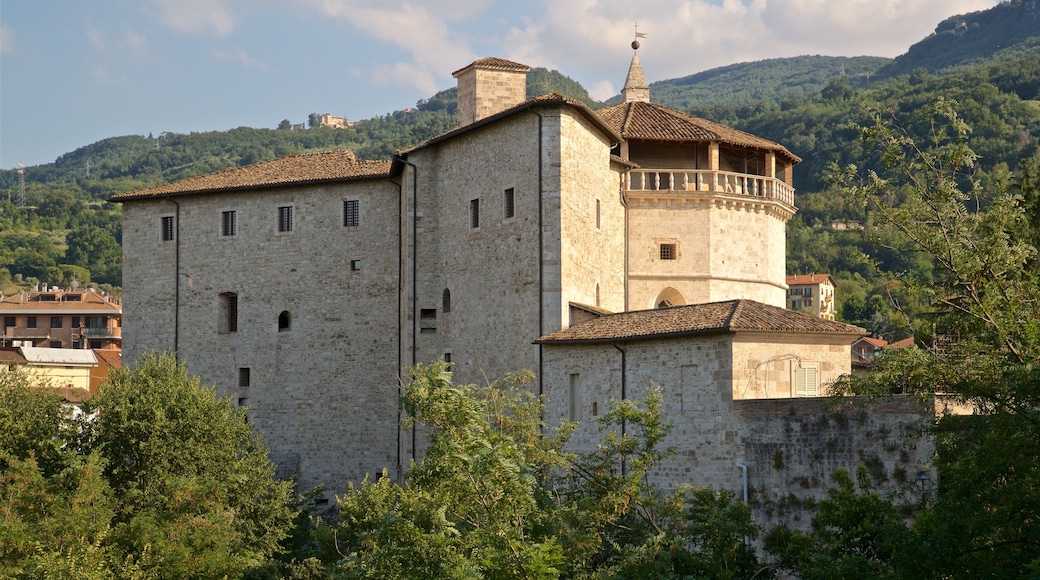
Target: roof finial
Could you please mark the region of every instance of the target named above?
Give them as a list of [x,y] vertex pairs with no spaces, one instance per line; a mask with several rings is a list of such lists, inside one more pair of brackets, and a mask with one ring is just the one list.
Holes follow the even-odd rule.
[[632,49],[637,51],[640,47],[640,44],[638,40],[640,38],[645,38],[646,34],[638,31],[638,23],[634,23],[634,39],[631,44]]

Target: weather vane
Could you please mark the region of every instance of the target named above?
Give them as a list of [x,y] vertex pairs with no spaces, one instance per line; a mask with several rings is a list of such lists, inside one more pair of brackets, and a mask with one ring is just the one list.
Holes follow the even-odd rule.
[[638,38],[646,38],[646,33],[638,32],[638,23],[634,23],[634,36],[635,38],[631,44],[632,48],[637,51],[640,46]]

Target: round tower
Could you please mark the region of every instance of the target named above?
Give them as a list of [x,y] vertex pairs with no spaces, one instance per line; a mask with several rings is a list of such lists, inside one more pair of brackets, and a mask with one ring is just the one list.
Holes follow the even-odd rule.
[[616,152],[635,166],[625,174],[623,186],[628,210],[627,309],[634,310],[746,298],[781,307],[785,306],[786,224],[795,212],[792,167],[802,160],[779,144],[649,102],[649,90],[637,55],[633,55],[621,103],[598,111],[601,116],[625,138]]

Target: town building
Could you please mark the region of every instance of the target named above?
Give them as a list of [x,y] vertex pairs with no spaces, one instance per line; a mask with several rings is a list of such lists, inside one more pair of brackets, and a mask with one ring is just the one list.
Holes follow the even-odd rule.
[[[129,365],[150,350],[173,349],[190,369],[246,408],[249,421],[265,436],[281,472],[295,473],[304,489],[324,483],[332,492],[383,468],[397,478],[422,454],[423,433],[399,428],[398,390],[411,365],[441,359],[452,363],[455,382],[480,383],[526,368],[535,372],[532,388],[549,399],[553,416],[595,417],[612,399],[639,392],[650,381],[661,381],[686,451],[695,452],[708,422],[731,446],[700,479],[683,463],[662,480],[740,489],[732,458],[742,455],[741,442],[775,443],[775,434],[745,439],[741,433],[757,416],[775,427],[778,403],[728,424],[735,400],[784,401],[787,420],[815,421],[824,385],[850,371],[850,346],[862,329],[786,310],[785,225],[795,211],[791,168],[801,160],[782,145],[651,103],[638,56],[633,56],[621,103],[598,111],[557,93],[526,98],[526,65],[485,57],[457,71],[459,127],[379,162],[358,160],[348,151],[334,151],[289,157],[114,196],[123,206],[126,360]],[[848,436],[827,431],[814,444],[842,437],[829,465],[857,460]],[[917,415],[893,413],[893,425]],[[753,477],[772,477],[756,462]],[[821,493],[828,482],[815,480],[811,487]],[[620,330],[608,336],[599,332],[616,324]]]
[[71,349],[120,349],[122,344],[122,309],[121,300],[94,289],[64,289],[44,287],[43,291],[24,291],[0,299],[0,316],[3,322],[0,346],[28,346]]
[[790,275],[786,277],[788,309],[803,311],[827,320],[835,320],[836,310],[834,293],[837,285],[834,279],[828,274],[812,274],[803,275]]

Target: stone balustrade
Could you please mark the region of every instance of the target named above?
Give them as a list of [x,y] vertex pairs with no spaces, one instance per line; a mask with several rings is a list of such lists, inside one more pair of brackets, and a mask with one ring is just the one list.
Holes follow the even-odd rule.
[[628,192],[698,192],[714,194],[744,195],[775,200],[794,207],[794,188],[781,180],[770,177],[723,171],[678,169],[639,169],[628,172]]

